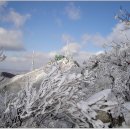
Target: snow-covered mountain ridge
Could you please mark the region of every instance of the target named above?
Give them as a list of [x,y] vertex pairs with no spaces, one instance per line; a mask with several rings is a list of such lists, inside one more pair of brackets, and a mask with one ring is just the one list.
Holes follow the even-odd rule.
[[130,51],[130,47],[121,46],[117,51],[117,48],[105,53],[91,57],[81,68],[76,62],[71,59],[64,58],[58,61],[53,61],[49,63],[44,67],[30,72],[26,74],[16,76],[10,79],[8,83],[2,85],[0,92],[0,98],[1,96],[0,105],[1,103],[0,111],[1,115],[0,119],[0,123],[1,127],[25,127],[60,128],[95,128],[118,127],[130,127],[130,112],[129,108],[130,104],[129,94],[130,88],[129,89],[130,74],[129,72],[130,68],[129,61],[130,57],[129,53]]

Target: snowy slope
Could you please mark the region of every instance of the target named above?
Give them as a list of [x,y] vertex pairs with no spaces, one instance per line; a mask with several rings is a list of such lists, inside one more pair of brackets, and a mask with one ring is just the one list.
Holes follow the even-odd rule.
[[2,96],[0,111],[2,115],[0,119],[1,127],[32,127],[63,128],[92,128],[123,127],[127,127],[130,125],[129,120],[129,103],[124,96],[130,97],[126,94],[129,90],[128,87],[121,88],[124,84],[120,84],[120,80],[123,83],[127,83],[122,81],[123,78],[127,79],[129,65],[126,66],[122,62],[122,66],[124,65],[125,69],[124,71],[121,67],[115,64],[115,56],[113,62],[113,53],[103,54],[90,58],[85,65],[81,67],[76,65],[73,60],[69,60],[65,58],[59,61],[52,61],[46,65],[46,66],[23,75],[19,75],[13,78],[8,82],[2,85],[0,92],[1,98]]

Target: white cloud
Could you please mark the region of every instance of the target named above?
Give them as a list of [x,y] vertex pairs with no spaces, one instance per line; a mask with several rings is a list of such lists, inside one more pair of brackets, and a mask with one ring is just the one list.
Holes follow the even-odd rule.
[[16,26],[14,27],[20,27],[24,25],[24,24],[27,20],[28,19],[29,19],[31,15],[30,14],[22,15],[17,12],[13,10],[10,10],[7,15],[3,16],[2,19],[4,21],[12,23]]
[[86,44],[91,44],[89,43],[93,44],[92,43],[98,46],[102,46],[105,42],[106,44],[106,38],[99,34],[92,35],[87,33],[86,33],[82,35],[81,38],[81,42],[83,45]]
[[60,50],[60,54],[61,53],[65,54],[66,52],[67,51],[68,51],[70,56],[72,56],[74,60],[75,60],[81,64],[84,62],[82,61],[85,61],[91,56],[97,53],[93,53],[80,50],[82,49],[82,45],[78,43],[74,42],[70,42],[68,45],[62,46],[64,47]]
[[70,19],[72,20],[76,20],[80,19],[81,15],[81,12],[80,7],[75,6],[75,4],[71,2],[71,4],[70,2],[68,6],[66,6],[65,11],[65,12]]
[[20,50],[24,48],[23,46],[22,37],[22,32],[17,30],[8,30],[0,27],[0,47],[2,47],[6,50]]
[[[12,55],[8,56],[7,56],[6,60],[2,62],[1,61],[0,68],[2,68],[12,70],[31,70],[32,60],[32,52],[24,52],[20,53],[16,55],[10,56]],[[49,55],[51,53],[36,52],[34,54],[34,67],[37,68],[41,67],[47,63],[52,57],[53,56]]]
[[92,36],[87,33],[86,33],[82,35],[81,38],[83,44],[85,44],[89,42],[91,38],[91,37]]
[[5,1],[0,1],[0,22],[4,22],[6,24],[12,25],[8,27],[11,27],[11,29],[7,28],[1,26],[0,29],[0,48],[2,47],[6,50],[12,50],[10,51],[16,50],[20,50],[24,49],[23,39],[23,35],[22,28],[19,27],[22,27],[24,25],[27,20],[28,19],[30,18],[30,14],[27,14],[23,15],[14,10],[7,7],[7,2]]
[[55,56],[58,52],[54,51],[50,52],[49,53],[49,57],[50,57],[54,58]]
[[102,36],[99,34],[97,34],[93,36],[92,35],[91,40],[92,42],[99,46],[101,46],[106,43],[106,39]]
[[73,43],[75,42],[71,43],[67,44],[69,45],[66,44],[61,50],[61,52],[66,53],[68,52],[69,54],[74,56],[74,55],[78,54],[79,51],[81,47],[78,43]]
[[[86,60],[91,56],[95,54],[97,53],[87,52],[82,50],[82,49],[84,45],[85,44],[91,40],[92,40],[91,37],[92,39],[91,35],[87,34],[84,34],[81,38],[81,39],[80,43],[76,42],[76,41],[72,36],[67,34],[63,34],[62,37],[63,42],[64,40],[65,46],[63,46],[59,53],[66,54],[66,53],[73,57],[74,59],[75,60],[76,60],[80,63],[82,64],[84,60],[85,61]],[[68,40],[68,44],[67,46],[67,42]]]
[[113,30],[106,38],[109,42],[113,41],[119,43],[123,42],[127,42],[127,40],[126,35],[129,39],[130,34],[130,30],[122,31],[124,30],[126,26],[125,27],[124,23],[118,23],[113,29]]
[[62,34],[61,38],[63,43],[72,42],[74,42],[74,38],[68,34]]
[[[4,61],[2,63],[1,61],[0,68],[4,69],[13,70],[31,70],[32,60],[32,52],[22,52],[16,55],[10,56],[12,55],[6,57],[8,58]],[[59,51],[53,51],[45,53],[43,52],[35,52],[34,55],[34,66],[35,68],[39,68],[43,66],[49,61],[54,58],[56,54],[64,54],[68,48],[67,49],[67,45],[63,46]],[[80,50],[81,48],[81,46],[77,43],[70,43],[69,46],[70,53],[73,57],[75,61],[76,60],[80,63],[84,62],[83,61],[88,59],[93,53],[85,52]]]
[[123,23],[119,23],[112,29],[112,33],[111,31],[107,36],[103,36],[100,34],[99,33],[94,35],[88,34],[83,34],[82,39],[81,37],[82,41],[82,42],[87,44],[92,43],[96,45],[102,47],[105,43],[105,45],[109,45],[112,44],[113,41],[119,44],[123,42],[128,42],[127,37],[129,40],[130,33],[130,29],[129,29],[125,31],[121,31],[127,28],[126,27]]

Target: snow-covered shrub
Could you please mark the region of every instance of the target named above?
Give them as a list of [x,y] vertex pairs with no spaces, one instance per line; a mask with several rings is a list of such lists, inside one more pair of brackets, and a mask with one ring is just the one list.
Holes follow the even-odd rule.
[[[28,79],[27,85],[23,87],[13,99],[8,102],[4,113],[1,120],[4,127],[51,127],[55,128],[60,127],[71,127],[88,128],[92,127],[97,128],[109,127],[111,123],[110,112],[111,114],[118,110],[118,115],[114,115],[113,114],[114,118],[119,118],[118,117],[121,112],[118,109],[118,101],[111,89],[109,87],[107,88],[106,82],[109,82],[104,79],[104,75],[109,75],[109,73],[104,71],[108,69],[105,63],[102,63],[99,62],[97,66],[88,70],[88,72],[86,68],[81,68],[72,61],[68,61],[64,59],[58,62],[54,62],[48,66],[47,73],[43,78],[42,82],[40,82],[40,86],[35,86],[36,82],[39,82],[39,80],[32,82]],[[98,76],[101,75],[104,85],[98,82]],[[107,119],[102,118],[100,113],[104,113],[104,115]],[[100,61],[100,58],[97,57],[96,60]],[[106,120],[109,122],[105,125]],[[102,87],[106,85],[106,88]],[[103,69],[103,64],[105,65]],[[43,71],[47,69],[44,68]]]

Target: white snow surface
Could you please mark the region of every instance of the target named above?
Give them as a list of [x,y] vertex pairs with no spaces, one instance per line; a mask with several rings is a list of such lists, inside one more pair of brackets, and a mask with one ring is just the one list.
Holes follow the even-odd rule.
[[91,105],[99,101],[100,100],[105,99],[106,100],[108,96],[111,92],[111,89],[108,89],[101,91],[95,94],[86,100],[87,104],[90,105]]

